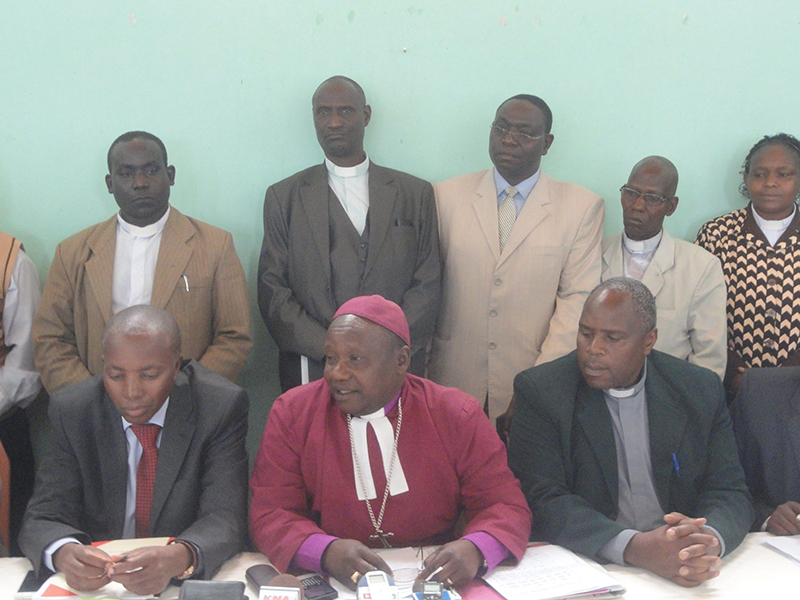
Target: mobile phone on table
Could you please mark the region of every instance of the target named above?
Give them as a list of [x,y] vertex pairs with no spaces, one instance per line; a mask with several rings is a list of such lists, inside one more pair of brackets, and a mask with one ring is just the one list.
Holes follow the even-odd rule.
[[32,599],[41,586],[49,577],[49,573],[45,573],[42,577],[37,578],[33,570],[29,570],[21,584],[19,589],[14,596],[15,600],[25,600]]
[[303,575],[299,577],[303,585],[304,593],[306,600],[332,600],[338,597],[338,592],[318,574]]

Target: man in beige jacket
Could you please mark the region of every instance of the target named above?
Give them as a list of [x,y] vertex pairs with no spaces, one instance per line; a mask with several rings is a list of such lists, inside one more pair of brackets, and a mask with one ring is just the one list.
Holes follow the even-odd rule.
[[170,189],[175,179],[175,168],[168,164],[166,149],[159,138],[146,132],[136,131],[123,134],[112,144],[108,154],[107,188],[121,209],[118,214],[61,242],[57,247],[32,330],[35,347],[35,361],[48,393],[83,380],[102,371],[101,337],[106,324],[112,315],[130,306],[146,303],[168,311],[177,321],[182,335],[182,354],[233,380],[239,376],[252,346],[249,307],[245,276],[230,233],[181,214],[169,204]]
[[658,339],[655,345],[656,349],[712,370],[723,379],[725,373],[727,358],[726,288],[720,261],[705,249],[686,241],[673,238],[663,227],[664,218],[673,214],[677,207],[678,172],[673,163],[664,157],[650,156],[635,164],[626,183],[620,190],[623,213],[624,232],[603,240],[602,280],[623,276],[637,279],[646,285],[655,297],[658,316]]
[[578,320],[586,297],[600,281],[600,247],[604,214],[603,199],[585,188],[553,179],[540,170],[540,162],[553,143],[552,114],[546,103],[536,96],[518,95],[500,104],[489,132],[489,154],[495,168],[457,177],[434,186],[439,216],[441,249],[444,263],[443,292],[428,376],[440,384],[457,387],[481,400],[491,419],[504,412],[511,401],[513,380],[520,371],[564,355],[575,349]]

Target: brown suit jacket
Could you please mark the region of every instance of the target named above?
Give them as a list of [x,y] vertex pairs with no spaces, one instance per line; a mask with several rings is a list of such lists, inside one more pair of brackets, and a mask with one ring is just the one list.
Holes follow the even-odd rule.
[[[151,304],[168,312],[176,318],[182,335],[182,351],[184,358],[196,358],[200,363],[234,381],[242,370],[252,345],[248,296],[244,272],[235,250],[230,233],[186,216],[172,207],[161,241],[154,279]],[[32,329],[35,348],[35,361],[47,391],[51,394],[62,387],[79,382],[102,371],[101,337],[106,324],[112,315],[112,276],[115,254],[117,216],[72,235],[58,245]]]

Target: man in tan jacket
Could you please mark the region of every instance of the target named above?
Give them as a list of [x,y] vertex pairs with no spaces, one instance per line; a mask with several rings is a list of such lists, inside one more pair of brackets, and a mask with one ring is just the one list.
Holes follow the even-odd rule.
[[443,292],[428,376],[440,384],[457,387],[482,401],[491,419],[504,412],[511,401],[514,375],[527,368],[562,356],[575,349],[578,320],[587,295],[600,281],[600,249],[604,212],[603,199],[585,188],[553,179],[540,171],[540,162],[553,143],[552,114],[546,103],[536,96],[518,95],[500,104],[490,130],[489,153],[495,168],[457,177],[434,186],[439,216],[441,250],[444,263]]
[[246,279],[229,233],[181,214],[169,204],[170,187],[175,183],[175,168],[168,163],[166,150],[159,137],[138,130],[121,135],[108,150],[107,192],[113,194],[121,211],[112,218],[79,232],[58,244],[33,327],[36,363],[48,393],[102,372],[101,337],[110,316],[131,305],[148,304],[164,309],[176,318],[182,334],[182,354],[235,381],[244,365],[252,345]]

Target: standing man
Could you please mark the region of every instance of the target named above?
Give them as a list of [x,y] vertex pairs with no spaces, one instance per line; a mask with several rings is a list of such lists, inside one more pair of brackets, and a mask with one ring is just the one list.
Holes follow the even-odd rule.
[[[181,334],[173,317],[161,309],[141,304],[122,311],[111,318],[102,338],[103,371],[97,375],[52,395],[49,414],[53,430],[52,442],[37,474],[36,488],[20,535],[20,545],[40,576],[49,571],[63,572],[69,585],[81,591],[98,589],[113,579],[141,596],[161,593],[171,579],[210,578],[223,563],[247,544],[247,455],[245,447],[248,401],[245,391],[192,360],[181,360]],[[95,541],[133,538],[175,537],[167,546],[148,546],[130,552],[123,561],[90,544]]]
[[28,419],[24,409],[35,399],[41,389],[41,381],[34,365],[31,335],[31,325],[41,297],[38,274],[33,263],[26,254],[20,241],[8,234],[0,232],[0,440],[10,461],[10,481],[3,481],[0,485],[8,486],[10,491],[9,540],[9,549],[13,555],[18,555],[17,537],[26,505],[33,491],[35,467]]
[[435,186],[444,266],[442,302],[433,345],[429,376],[440,384],[457,387],[480,400],[492,419],[505,411],[511,402],[513,377],[522,370],[569,353],[574,347],[578,320],[585,298],[600,279],[600,246],[604,214],[603,199],[583,187],[555,180],[540,171],[540,162],[553,143],[551,110],[540,97],[518,94],[499,106],[490,130],[489,153],[495,168],[450,179]]
[[721,380],[713,372],[652,349],[658,335],[655,300],[645,285],[632,278],[612,278],[600,284],[587,299],[580,320],[576,351],[560,359],[524,371],[515,378],[516,405],[509,443],[509,462],[535,515],[531,539],[548,541],[598,560],[641,567],[684,586],[695,586],[719,574],[720,557],[737,548],[752,523],[753,510],[738,455]]
[[75,234],[58,245],[33,328],[36,363],[49,393],[102,372],[101,336],[112,315],[131,305],[148,304],[167,310],[177,320],[183,339],[182,354],[234,381],[243,368],[252,345],[246,280],[230,233],[184,215],[169,204],[170,188],[175,182],[175,167],[169,166],[163,141],[148,132],[134,131],[122,135],[109,147],[106,185],[121,210],[114,217]]
[[663,227],[664,218],[673,214],[677,207],[678,172],[673,163],[664,157],[650,156],[637,163],[631,172],[627,182],[620,190],[623,213],[624,232],[603,240],[603,280],[621,276],[638,279],[648,287],[655,298],[659,319],[659,333],[655,349],[710,369],[724,379],[727,357],[726,288],[720,262],[715,256],[697,245],[672,237]]
[[402,306],[411,329],[411,372],[422,376],[426,362],[426,349],[433,335],[439,299],[441,270],[435,202],[431,185],[421,179],[373,164],[364,150],[364,132],[372,115],[361,86],[347,77],[335,76],[320,84],[312,98],[313,117],[318,140],[325,154],[325,163],[313,166],[269,187],[264,204],[264,237],[259,266],[258,296],[262,316],[279,350],[279,373],[283,391],[322,377],[324,336],[339,305],[356,296],[378,294]]

